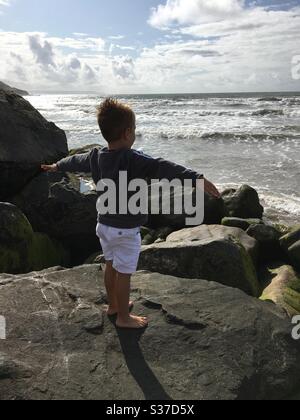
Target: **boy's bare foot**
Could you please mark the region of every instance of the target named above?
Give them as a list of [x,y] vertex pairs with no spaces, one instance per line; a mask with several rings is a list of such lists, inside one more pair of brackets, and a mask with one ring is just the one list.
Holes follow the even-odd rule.
[[133,315],[130,315],[128,320],[126,321],[117,319],[116,325],[118,328],[127,329],[143,329],[147,327],[148,325],[148,319],[145,317],[141,317]]
[[[105,311],[108,316],[113,316],[118,314],[118,310],[116,308],[112,308],[109,306],[107,306]],[[130,301],[129,304],[129,311],[131,311],[132,310],[134,306],[134,302],[132,301]]]

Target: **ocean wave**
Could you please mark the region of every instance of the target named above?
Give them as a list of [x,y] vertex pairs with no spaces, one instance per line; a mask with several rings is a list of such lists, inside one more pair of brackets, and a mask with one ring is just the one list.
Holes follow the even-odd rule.
[[286,98],[285,100],[284,98],[284,103],[288,106],[300,106],[300,98]]
[[226,110],[220,111],[208,111],[202,110],[204,111],[197,111],[196,110],[195,115],[202,117],[217,116],[233,116],[238,115],[237,113],[230,111],[224,111]]
[[300,109],[294,109],[290,111],[289,114],[290,117],[298,118],[299,120],[300,114]]
[[[286,111],[282,109],[261,109],[254,111],[253,109],[245,110],[240,110],[240,106],[238,106],[239,110],[234,111],[229,109],[207,110],[202,110],[198,108],[186,112],[186,115],[190,115],[190,116],[194,115],[200,117],[208,117],[212,116],[219,117],[243,117],[247,118],[249,117],[280,116],[284,116]],[[159,110],[161,111],[156,111],[158,116],[175,116],[174,111],[167,111]],[[295,111],[288,111],[288,113],[293,112],[298,112],[297,110]],[[228,108],[234,108],[234,104],[232,107],[228,106]],[[150,110],[149,114],[151,115],[152,113]]]
[[[250,141],[254,140],[259,141],[282,141],[287,140],[287,135],[282,133],[283,134],[276,134],[254,133],[248,133],[242,132],[244,133],[221,132],[209,132],[201,134],[201,139],[210,140],[222,140],[245,141]],[[300,139],[300,136],[297,137]]]
[[250,105],[246,102],[234,102],[230,103],[231,102],[223,104],[223,106],[231,108],[238,108],[247,107]]
[[[271,115],[285,116],[285,110],[268,110],[266,109],[254,111],[250,109],[251,110],[235,110],[237,111],[223,109],[221,110],[203,110],[195,109],[191,112],[186,112],[186,115],[190,115],[191,117],[194,115],[198,117],[208,117],[212,116],[219,117],[244,117],[246,118],[256,116],[264,116],[268,115],[273,116]],[[174,112],[170,111],[157,111],[157,115],[162,116],[175,116]],[[148,113],[151,115],[151,111]],[[179,116],[183,114],[178,114]]]
[[220,131],[204,132],[199,129],[190,127],[189,129],[173,130],[172,129],[163,131],[155,130],[142,130],[137,133],[137,138],[142,138],[146,141],[152,138],[159,138],[163,140],[197,140],[212,141],[232,142],[245,142],[249,143],[253,142],[258,143],[267,143],[272,144],[284,142],[295,142],[295,144],[300,141],[300,134],[288,132],[276,133],[266,133],[236,132],[224,132]]
[[262,97],[264,98],[260,98],[256,101],[261,102],[281,102],[282,100],[282,98],[274,97]]
[[300,125],[287,125],[282,129],[286,130],[290,130],[295,132],[300,133]]
[[143,137],[143,133],[138,131],[136,133],[136,138],[142,138]]
[[250,115],[255,116],[266,116],[270,115],[271,116],[275,115],[282,116],[284,115],[284,110],[280,109],[261,109],[257,111],[255,111]]
[[284,194],[277,195],[264,192],[266,193],[260,193],[261,201],[265,208],[266,215],[274,216],[283,221],[295,223],[299,220],[300,214],[300,197],[295,196],[291,196]]

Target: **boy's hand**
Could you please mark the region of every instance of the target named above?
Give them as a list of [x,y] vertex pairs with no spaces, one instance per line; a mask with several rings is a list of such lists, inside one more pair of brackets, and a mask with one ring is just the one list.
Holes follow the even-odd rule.
[[47,172],[57,172],[58,170],[58,168],[56,164],[52,164],[54,165],[41,165],[41,167],[42,171]]
[[208,179],[203,178],[204,182],[204,192],[217,199],[221,198],[221,194],[220,193],[214,184],[207,180]]

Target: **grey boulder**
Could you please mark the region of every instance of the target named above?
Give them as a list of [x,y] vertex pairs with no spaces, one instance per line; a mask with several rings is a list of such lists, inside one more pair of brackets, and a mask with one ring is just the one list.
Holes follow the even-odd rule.
[[96,191],[91,191],[85,194],[81,194],[79,187],[80,183],[76,177],[58,173],[45,173],[34,178],[22,191],[22,192],[13,198],[12,202],[22,210],[32,225],[34,230],[45,233],[51,237],[57,239],[62,242],[65,247],[71,251],[72,265],[79,265],[93,253],[100,249],[99,241],[96,235],[97,212],[96,207],[96,203],[98,197]]
[[247,185],[243,185],[238,189],[228,189],[222,193],[222,197],[224,201],[228,216],[231,217],[241,218],[243,219],[256,218],[260,219],[263,217],[264,209],[262,205],[260,204],[260,200],[257,191],[253,188]]
[[280,245],[280,241],[281,233],[276,229],[272,226],[261,224],[253,224],[248,228],[247,233],[250,236],[256,239],[259,244],[259,254],[260,262],[266,262],[270,261],[283,260],[284,254]]
[[65,133],[53,124],[49,122],[35,109],[31,105],[28,101],[14,93],[5,91],[0,89],[0,201],[5,200],[19,191],[35,176],[40,172],[40,167],[41,163],[53,163],[68,155],[68,147]]
[[34,232],[28,220],[18,208],[8,203],[0,203],[0,272],[11,273],[22,273],[34,270],[39,270],[56,265],[66,265],[70,262],[68,253],[59,242],[51,240],[47,235]]
[[187,278],[195,278],[218,282],[225,285],[238,288],[251,295],[258,297],[260,294],[260,286],[257,279],[255,267],[255,263],[257,256],[257,242],[243,231],[236,228],[232,228],[216,225],[209,226],[205,225],[197,227],[181,230],[170,235],[165,242],[143,247],[140,257],[139,266],[139,270],[145,270]]
[[291,262],[296,268],[300,270],[300,225],[295,225],[289,233],[283,236],[280,240],[281,247],[289,258]]

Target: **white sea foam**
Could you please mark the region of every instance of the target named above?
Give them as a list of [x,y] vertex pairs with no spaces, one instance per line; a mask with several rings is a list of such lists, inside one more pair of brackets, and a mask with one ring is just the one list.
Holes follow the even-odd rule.
[[273,219],[273,218],[287,223],[289,224],[300,223],[300,197],[295,196],[291,196],[284,194],[277,195],[273,195],[269,193],[261,194],[260,195],[263,204],[264,204],[266,215]]

